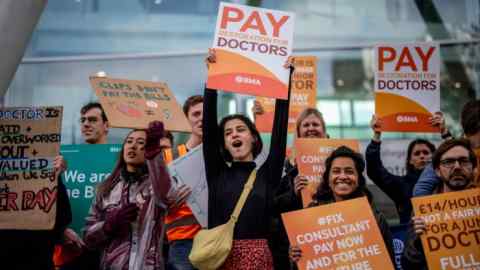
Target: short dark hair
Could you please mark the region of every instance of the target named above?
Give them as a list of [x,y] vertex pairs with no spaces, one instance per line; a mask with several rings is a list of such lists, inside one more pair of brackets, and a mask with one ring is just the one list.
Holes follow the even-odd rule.
[[96,108],[100,109],[101,113],[102,120],[105,122],[109,121],[108,120],[101,104],[97,102],[89,102],[81,108],[80,112],[82,115],[86,113],[88,111],[92,109]]
[[366,196],[370,201],[372,197],[366,186],[366,179],[363,173],[365,166],[365,162],[362,155],[356,152],[350,148],[346,146],[340,146],[329,155],[325,162],[325,169],[323,174],[323,178],[321,183],[318,187],[316,192],[313,196],[313,200],[319,201],[333,199],[333,192],[329,184],[329,178],[330,172],[333,162],[336,158],[343,157],[351,158],[353,160],[358,176],[358,188],[349,196],[352,198]]
[[219,140],[221,153],[224,159],[229,162],[233,160],[233,158],[229,152],[225,147],[224,129],[227,122],[231,120],[237,119],[245,123],[245,124],[255,139],[255,141],[252,147],[252,154],[254,159],[261,153],[263,145],[260,134],[251,120],[247,117],[243,115],[239,114],[235,114],[224,117],[219,124]]
[[464,105],[461,112],[461,124],[464,134],[468,136],[473,135],[480,131],[480,100],[472,100],[464,104]]
[[454,147],[459,146],[463,147],[468,151],[469,155],[469,159],[471,162],[474,169],[477,165],[477,158],[471,146],[471,144],[469,140],[465,139],[461,138],[463,139],[452,139],[444,141],[438,148],[434,154],[433,157],[432,162],[434,169],[438,169],[439,168],[441,159],[444,154],[448,151]]
[[186,116],[188,116],[188,111],[189,113],[190,108],[200,103],[203,103],[204,100],[202,95],[193,95],[195,96],[190,96],[185,102],[183,106],[183,111]]
[[411,163],[410,165],[411,156],[413,149],[416,145],[420,145],[423,144],[427,146],[432,154],[432,156],[435,151],[435,145],[430,142],[430,141],[423,139],[416,139],[412,141],[411,141],[407,149],[406,163],[406,167],[407,173],[411,172],[415,170],[414,166]]

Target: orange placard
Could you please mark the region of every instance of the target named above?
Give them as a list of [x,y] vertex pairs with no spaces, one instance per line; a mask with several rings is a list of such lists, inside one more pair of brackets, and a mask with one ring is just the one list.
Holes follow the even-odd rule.
[[[294,58],[295,71],[292,76],[292,82],[288,126],[288,132],[291,133],[295,132],[297,118],[301,112],[307,108],[316,108],[317,80],[316,56],[298,56]],[[257,97],[256,100],[261,104],[264,109],[264,114],[258,115],[256,116],[255,123],[259,132],[270,133],[272,129],[273,125],[275,99],[262,97]]]
[[187,132],[191,132],[191,127],[175,97],[168,87],[166,83],[141,81],[135,80],[116,79],[104,77],[90,77],[90,82],[107,116],[109,123],[112,127],[133,128],[146,128],[151,121],[158,120],[164,122],[166,130]]
[[219,8],[213,46],[216,50],[216,62],[209,65],[207,84],[208,88],[259,96],[287,99],[288,91],[289,69],[283,67],[292,50],[294,22],[294,14],[287,12],[221,2]]
[[311,269],[332,269],[336,270],[371,269],[394,270],[393,266],[381,234],[370,206],[366,197],[355,199],[284,213],[282,217],[288,236],[291,245],[299,247],[302,251],[302,257],[297,264],[300,270]]
[[383,44],[375,46],[374,50],[375,54],[375,82],[374,86],[375,94],[375,113],[383,122],[382,127],[382,131],[406,132],[439,132],[439,129],[430,125],[428,119],[436,112],[440,111],[440,52],[438,44],[434,43],[413,43],[409,44]]
[[332,139],[323,139],[297,138],[295,141],[295,152],[296,156],[295,160],[299,170],[299,174],[306,176],[309,181],[308,186],[302,190],[302,201],[305,208],[312,200],[312,196],[316,191],[320,183],[321,183],[324,170],[324,163],[326,159],[332,151],[341,146],[346,146],[359,153],[359,142],[356,140]]
[[53,163],[54,159],[59,153],[60,145],[63,107],[16,107],[14,108],[0,108],[0,150],[1,155],[0,164],[0,229],[29,230],[51,230],[55,224],[57,202],[58,182],[54,172]]
[[423,247],[429,269],[440,269],[444,270],[463,269],[480,269],[480,189],[476,188],[463,191],[451,192],[429,196],[412,198],[415,215],[424,218],[426,225],[426,233],[422,234],[421,237]]

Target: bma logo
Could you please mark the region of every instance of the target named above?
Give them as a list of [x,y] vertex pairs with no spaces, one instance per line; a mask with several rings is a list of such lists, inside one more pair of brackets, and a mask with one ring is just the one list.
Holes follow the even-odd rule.
[[397,254],[402,254],[404,249],[404,244],[402,240],[395,238],[393,239],[393,243],[394,253]]

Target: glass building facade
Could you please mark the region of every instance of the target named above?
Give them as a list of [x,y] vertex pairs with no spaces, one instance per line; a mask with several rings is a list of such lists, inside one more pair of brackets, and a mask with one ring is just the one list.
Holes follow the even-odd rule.
[[[206,72],[203,60],[212,43],[219,0],[49,0],[40,20],[31,38],[25,55],[3,100],[4,106],[64,105],[64,115],[62,133],[62,144],[81,143],[79,116],[80,107],[96,98],[87,78],[91,75],[103,70],[110,77],[167,82],[181,104],[190,95],[202,93]],[[441,108],[454,134],[460,135],[459,111],[463,103],[480,96],[480,0],[372,0],[368,1],[348,0],[256,0],[246,1],[239,0],[230,2],[296,12],[294,44],[294,55],[317,55],[318,81],[317,105],[324,115],[329,135],[334,138],[356,138],[367,141],[371,136],[369,121],[374,110],[373,95],[373,57],[372,46],[381,42],[437,41],[441,48]],[[250,114],[253,97],[220,93],[220,112],[224,114],[238,112]],[[438,139],[439,135],[402,133],[388,133],[384,138],[403,139],[418,137]],[[110,132],[110,143],[120,143],[126,130],[115,129]],[[180,141],[186,135],[177,135]]]

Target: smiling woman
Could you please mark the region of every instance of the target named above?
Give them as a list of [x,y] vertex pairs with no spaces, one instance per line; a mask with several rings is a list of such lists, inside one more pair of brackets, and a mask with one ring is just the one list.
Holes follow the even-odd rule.
[[[365,167],[365,163],[362,156],[346,146],[341,146],[331,153],[325,162],[325,171],[323,175],[324,180],[319,186],[316,193],[313,196],[313,200],[309,207],[313,207],[337,202],[350,199],[366,196],[370,204],[384,241],[391,258],[393,258],[392,236],[385,218],[382,213],[377,210],[373,203],[373,197],[366,186],[366,180],[363,174]],[[295,262],[300,259],[302,253],[299,247],[294,246],[290,248],[290,259]]]

